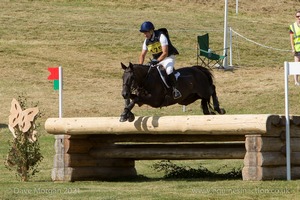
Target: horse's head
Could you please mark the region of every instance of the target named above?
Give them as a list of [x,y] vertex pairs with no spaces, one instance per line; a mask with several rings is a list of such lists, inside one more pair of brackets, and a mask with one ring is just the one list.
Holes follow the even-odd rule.
[[126,99],[130,98],[132,91],[138,88],[143,88],[145,83],[145,77],[146,79],[148,72],[149,74],[149,67],[151,66],[139,64],[135,64],[129,63],[129,65],[128,67],[121,63],[121,65],[124,71],[123,76],[123,83],[122,96]]
[[133,84],[134,80],[133,65],[131,62],[128,67],[121,63],[122,68],[124,71],[122,78],[123,80],[122,95],[124,99],[129,99],[130,97],[131,91]]

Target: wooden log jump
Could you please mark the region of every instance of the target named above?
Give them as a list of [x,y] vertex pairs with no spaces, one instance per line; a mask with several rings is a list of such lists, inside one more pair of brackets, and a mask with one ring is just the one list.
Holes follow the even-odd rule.
[[[132,176],[138,175],[134,164],[135,160],[154,160],[158,159],[179,160],[206,159],[244,159],[243,180],[257,180],[282,179],[286,177],[285,164],[285,116],[273,115],[214,115],[212,116],[191,116],[137,117],[134,122],[119,122],[119,117],[77,118],[48,118],[45,124],[46,131],[56,137],[55,147],[56,151],[52,173],[52,180],[57,181],[95,180]],[[293,116],[291,120],[292,178],[300,178],[300,116]]]

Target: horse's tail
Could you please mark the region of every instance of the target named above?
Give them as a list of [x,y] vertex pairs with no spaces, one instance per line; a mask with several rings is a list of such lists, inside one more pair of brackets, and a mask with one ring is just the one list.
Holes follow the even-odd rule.
[[197,66],[193,66],[203,72],[208,78],[210,86],[211,85],[213,84],[213,79],[214,77],[210,69],[207,68],[202,66],[196,65]]
[[193,66],[204,73],[208,78],[209,84],[211,85],[212,89],[212,96],[211,96],[213,100],[213,106],[211,103],[210,99],[208,99],[207,104],[207,105],[209,109],[211,114],[213,114],[215,110],[216,111],[220,114],[225,114],[225,110],[224,109],[220,109],[219,104],[219,102],[216,93],[215,85],[213,83],[213,79],[214,77],[210,69],[206,68],[202,66]]

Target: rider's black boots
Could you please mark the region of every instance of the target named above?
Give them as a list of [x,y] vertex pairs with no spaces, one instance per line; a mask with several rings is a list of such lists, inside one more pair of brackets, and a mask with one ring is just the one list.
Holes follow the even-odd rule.
[[180,92],[177,88],[177,82],[173,71],[172,73],[168,75],[168,77],[170,81],[170,83],[173,89],[173,98],[176,99],[180,98],[182,96]]

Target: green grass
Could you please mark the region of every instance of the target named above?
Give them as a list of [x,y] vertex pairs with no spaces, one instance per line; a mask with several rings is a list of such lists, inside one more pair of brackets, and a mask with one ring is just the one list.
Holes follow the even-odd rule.
[[[52,89],[52,82],[47,80],[49,73],[46,68],[59,65],[64,67],[64,117],[75,117],[119,116],[124,102],[120,94],[122,70],[119,63],[137,62],[144,36],[138,32],[140,24],[146,20],[153,21],[157,28],[164,27],[168,28],[173,43],[181,53],[177,58],[176,67],[186,66],[196,64],[196,36],[208,32],[210,36],[210,46],[214,49],[223,49],[224,0],[172,0],[168,1],[156,0],[38,0],[1,0],[0,5],[0,109],[0,156],[3,161],[8,150],[7,142],[12,136],[6,127],[9,113],[11,99],[25,93],[29,101],[39,102],[39,107],[45,115],[40,119],[41,125],[48,117],[58,117],[58,93]],[[212,199],[297,199],[300,193],[300,181],[271,181],[255,182],[238,180],[194,179],[163,179],[163,173],[157,172],[151,167],[155,161],[136,161],[136,167],[140,176],[133,180],[108,182],[100,181],[89,181],[69,183],[55,183],[51,181],[51,170],[53,165],[54,147],[54,138],[41,127],[39,131],[42,135],[40,139],[41,147],[44,158],[40,166],[41,171],[29,183],[22,183],[15,179],[15,175],[0,164],[0,199]],[[233,40],[233,65],[236,66],[234,72],[214,70],[215,81],[221,106],[225,108],[228,114],[284,114],[284,92],[283,61],[293,61],[291,53],[261,47],[234,35]],[[239,14],[235,15],[235,1],[229,1],[228,25],[236,31],[251,40],[270,47],[282,49],[290,49],[288,27],[294,20],[294,13],[300,1],[258,0],[251,1],[239,0]],[[155,109],[148,106],[135,107],[133,111],[136,115],[172,115],[201,114],[198,102],[187,106],[187,112],[183,113],[181,106],[177,105],[165,108]],[[177,162],[193,166],[202,165],[212,170],[216,170],[222,166],[240,166],[242,161],[219,160],[179,161]],[[290,113],[300,114],[299,99],[299,88],[294,87],[290,78]]]

